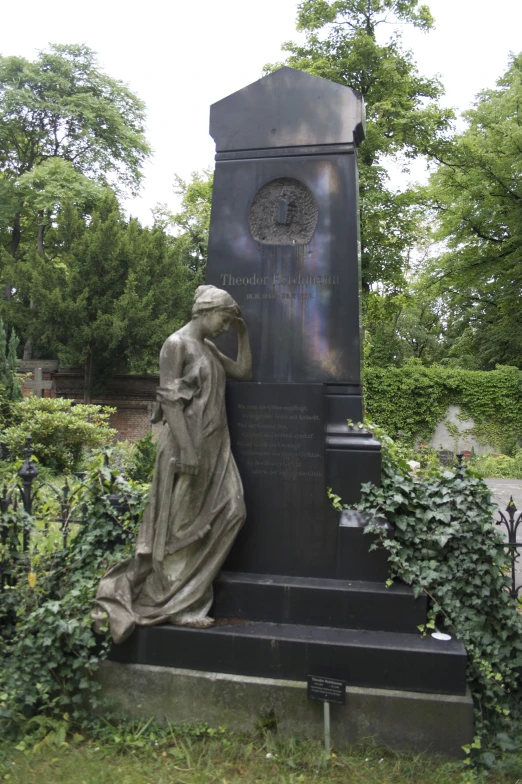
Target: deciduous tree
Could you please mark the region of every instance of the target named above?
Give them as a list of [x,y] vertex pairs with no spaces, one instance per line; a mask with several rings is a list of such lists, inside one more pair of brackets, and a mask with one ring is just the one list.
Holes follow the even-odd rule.
[[[40,53],[34,62],[18,57],[0,57],[0,276],[8,299],[19,282],[17,265],[33,259],[33,250],[44,256],[46,234],[52,226],[60,206],[67,202],[87,210],[102,196],[100,186],[108,184],[135,192],[140,184],[142,164],[151,152],[144,135],[145,112],[143,104],[124,83],[108,76],[98,66],[94,52],[84,45],[54,45]],[[26,305],[30,304],[33,294],[28,291]]]
[[[398,293],[404,286],[404,269],[408,263],[408,256],[417,239],[418,222],[415,199],[410,191],[399,194],[388,188],[385,156],[412,158],[433,153],[447,133],[452,114],[440,108],[438,101],[443,91],[438,79],[423,77],[418,71],[411,54],[401,46],[399,26],[407,23],[426,31],[433,27],[433,19],[428,8],[415,0],[305,0],[298,5],[297,29],[305,33],[304,43],[286,42],[282,48],[289,53],[287,65],[351,87],[362,94],[367,108],[367,136],[359,151],[361,210],[362,285],[366,290],[388,288],[391,293]],[[386,41],[379,31],[389,25],[394,31]],[[270,65],[265,70],[272,70],[279,65]]]
[[520,314],[522,283],[522,54],[511,58],[509,69],[493,89],[481,91],[473,108],[464,115],[469,125],[442,157],[439,168],[432,178],[428,193],[438,224],[437,239],[445,243],[446,250],[433,261],[432,287],[433,295],[442,294],[450,310],[448,327],[453,343],[449,352],[458,363],[482,369],[492,369],[498,363],[522,367],[522,321]]

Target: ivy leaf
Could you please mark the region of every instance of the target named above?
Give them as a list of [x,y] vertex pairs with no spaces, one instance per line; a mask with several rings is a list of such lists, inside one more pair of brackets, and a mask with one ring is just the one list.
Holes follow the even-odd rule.
[[442,549],[443,548],[444,548],[448,541],[452,538],[452,534],[450,533],[444,533],[436,536],[435,539]]

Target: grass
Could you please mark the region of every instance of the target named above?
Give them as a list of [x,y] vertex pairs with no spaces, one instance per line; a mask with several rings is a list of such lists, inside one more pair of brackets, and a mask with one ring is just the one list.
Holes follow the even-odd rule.
[[373,748],[334,753],[329,760],[325,761],[321,745],[315,742],[279,741],[270,734],[263,736],[249,736],[207,729],[156,731],[141,735],[137,732],[122,731],[116,727],[111,732],[104,730],[104,739],[79,739],[67,745],[42,744],[22,750],[9,744],[0,746],[0,780],[15,784],[233,784],[241,782],[265,784],[297,784],[303,782],[350,784],[468,784],[485,781],[491,784],[522,784],[522,761],[518,770],[477,773],[458,763],[448,763],[422,755],[410,756]]

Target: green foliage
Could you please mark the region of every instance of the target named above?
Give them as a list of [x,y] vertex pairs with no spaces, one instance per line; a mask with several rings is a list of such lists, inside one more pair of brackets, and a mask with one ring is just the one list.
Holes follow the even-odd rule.
[[18,344],[18,339],[14,330],[11,330],[11,334],[8,342],[5,328],[2,320],[0,317],[0,424],[3,428],[10,421],[11,413],[11,405],[22,398],[22,392],[17,372],[18,368],[17,350]]
[[181,199],[181,211],[175,214],[168,209],[167,205],[160,204],[153,210],[155,225],[165,231],[172,229],[175,235],[175,241],[174,245],[177,257],[181,264],[191,271],[194,276],[194,286],[204,283],[208,249],[208,244],[213,184],[213,172],[209,167],[200,172],[194,171],[189,182],[176,175],[174,179],[174,191]]
[[500,451],[511,454],[522,437],[522,373],[515,368],[499,366],[495,371],[471,371],[437,365],[426,367],[417,361],[410,361],[400,368],[390,367],[386,368],[368,367],[365,371],[365,397],[368,416],[394,436],[400,431],[409,445],[418,440],[429,440],[451,404],[460,405],[465,418],[472,418],[475,423],[473,433],[478,440],[490,444]]
[[114,430],[109,427],[108,420],[114,409],[93,405],[74,405],[67,399],[30,397],[12,405],[11,410],[12,424],[4,430],[2,437],[14,458],[23,456],[23,450],[27,436],[32,436],[32,445],[36,457],[41,464],[57,471],[73,471],[78,469],[85,449],[96,449],[111,443],[115,434]]
[[484,455],[477,455],[472,458],[469,464],[474,473],[482,477],[489,478],[522,479],[522,449],[519,448],[515,450],[513,457],[501,454],[497,455],[488,454]]
[[20,57],[0,57],[0,228],[5,228],[9,251],[14,256],[23,251],[23,239],[26,234],[43,241],[43,235],[50,226],[58,204],[68,200],[82,205],[94,196],[93,183],[107,184],[116,181],[136,192],[141,176],[140,168],[151,152],[144,136],[145,115],[143,103],[121,82],[113,79],[100,71],[94,52],[84,45],[52,45],[33,62]]
[[130,479],[140,483],[151,483],[156,459],[157,445],[152,436],[151,431],[141,439],[134,443],[133,448],[133,455],[131,459],[131,464],[127,472]]
[[444,151],[437,173],[433,175],[427,193],[439,228],[435,239],[444,241],[445,251],[432,262],[432,298],[442,294],[450,309],[450,316],[447,322],[449,355],[461,364],[478,369],[492,369],[497,362],[522,368],[522,322],[520,315],[522,224],[522,128],[521,115],[522,95],[522,54],[511,57],[509,69],[497,83],[497,88],[480,92],[475,106],[464,115],[469,127]]
[[[361,249],[363,288],[382,291],[389,297],[401,292],[405,286],[404,270],[408,267],[411,249],[417,243],[422,223],[415,194],[409,191],[395,193],[387,186],[386,155],[408,159],[434,153],[445,140],[453,113],[441,109],[437,103],[443,89],[436,78],[426,78],[420,75],[410,53],[402,48],[398,28],[406,23],[427,31],[433,26],[433,20],[427,7],[414,0],[371,0],[363,2],[359,0],[304,0],[298,7],[297,28],[306,34],[305,43],[285,42],[282,48],[289,53],[287,65],[353,88],[363,95],[367,110],[367,135],[359,150],[361,217]],[[390,29],[390,25],[396,29],[384,44],[376,30]],[[276,68],[277,64],[264,67],[267,72]]]
[[[87,722],[93,708],[100,705],[98,689],[92,678],[100,660],[108,651],[108,639],[95,638],[89,613],[92,607],[99,580],[109,566],[131,555],[134,548],[134,538],[146,498],[145,489],[130,484],[107,466],[102,455],[92,466],[88,477],[81,489],[79,504],[86,503],[86,523],[80,526],[67,547],[63,547],[61,537],[53,535],[52,524],[44,520],[32,531],[28,553],[4,548],[1,557],[7,561],[11,576],[10,585],[4,586],[0,604],[0,732],[3,737],[20,737],[20,733],[39,739],[51,734],[55,741],[64,740],[70,730],[81,722]],[[118,513],[110,502],[116,493]]]
[[191,182],[185,182],[179,176],[175,177],[176,192],[182,197],[182,211],[173,217],[173,223],[179,229],[177,246],[185,264],[197,274],[202,282],[204,280],[208,250],[208,243],[213,182],[213,172],[209,169],[205,169],[201,173],[193,172]]
[[20,57],[0,57],[0,282],[7,300],[15,298],[15,314],[6,314],[24,340],[26,359],[31,357],[33,335],[27,325],[32,322],[33,297],[38,288],[38,280],[32,280],[32,268],[38,257],[52,276],[56,254],[47,247],[59,211],[67,202],[88,215],[103,196],[103,186],[121,187],[133,193],[137,192],[141,177],[141,167],[151,152],[144,135],[145,121],[144,104],[121,82],[113,79],[100,71],[94,52],[84,45],[52,45],[33,62]]
[[[88,220],[70,203],[60,209],[55,227],[48,233],[48,250],[54,259],[34,257],[31,267],[19,266],[17,292],[5,306],[13,322],[18,324],[25,335],[31,337],[36,351],[45,356],[57,355],[64,366],[80,366],[84,370],[87,395],[101,391],[114,374],[127,372],[144,373],[156,371],[159,350],[167,335],[180,327],[189,317],[194,288],[199,278],[181,261],[176,238],[169,237],[161,227],[142,228],[136,220],[125,220],[113,192],[106,190]],[[24,303],[30,296],[33,308],[28,309]]]
[[488,767],[503,748],[497,733],[514,733],[512,722],[519,722],[522,717],[522,618],[517,611],[517,603],[508,595],[509,580],[506,575],[510,567],[501,536],[492,524],[493,513],[488,488],[479,478],[442,469],[423,476],[412,475],[407,464],[397,458],[395,446],[381,429],[373,429],[383,446],[382,486],[363,485],[362,499],[358,507],[375,517],[385,517],[395,528],[392,536],[374,523],[368,529],[386,549],[392,577],[411,585],[416,595],[426,592],[430,600],[429,629],[435,626],[456,636],[465,644],[468,654],[468,680],[476,707],[475,723],[480,742],[471,750]]

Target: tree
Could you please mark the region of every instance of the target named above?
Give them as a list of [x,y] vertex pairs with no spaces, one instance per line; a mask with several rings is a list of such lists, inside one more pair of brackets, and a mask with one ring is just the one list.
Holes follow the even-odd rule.
[[18,344],[18,339],[14,330],[11,330],[11,334],[9,340],[2,320],[0,317],[0,424],[4,427],[9,421],[11,416],[12,404],[22,399],[23,395],[17,374],[18,368],[17,350]]
[[[127,221],[122,215],[115,195],[108,188],[88,221],[74,205],[64,204],[57,217],[56,226],[49,231],[47,259],[34,257],[29,284],[34,293],[34,305],[29,323],[24,325],[40,354],[57,356],[64,365],[84,367],[86,398],[102,390],[114,373],[155,371],[160,347],[168,334],[181,326],[189,317],[194,286],[194,273],[179,261],[175,238],[169,237],[160,227],[144,228],[134,219]],[[10,303],[13,321],[24,316],[25,311],[18,306],[16,297]]]
[[202,284],[204,280],[207,259],[213,182],[213,171],[208,168],[198,172],[192,172],[191,181],[185,181],[176,174],[174,180],[174,192],[181,197],[181,211],[175,215],[164,205],[158,205],[154,213],[156,224],[164,229],[174,228],[177,240],[177,250],[180,260],[197,275]]
[[441,157],[439,169],[432,177],[427,193],[438,224],[436,239],[444,243],[445,251],[432,261],[432,296],[443,295],[450,312],[447,328],[452,340],[449,355],[462,365],[491,370],[497,363],[522,367],[522,320],[519,315],[522,283],[522,54],[511,57],[509,69],[497,83],[497,88],[481,92],[473,108],[464,114],[469,126]]
[[[305,33],[305,43],[286,42],[282,48],[289,53],[287,65],[351,87],[362,94],[367,108],[367,137],[359,149],[360,177],[362,269],[363,287],[366,291],[380,289],[389,295],[400,293],[405,285],[404,273],[411,250],[417,241],[419,224],[414,193],[409,191],[400,194],[387,189],[386,156],[410,158],[435,153],[445,138],[453,114],[437,106],[443,89],[437,79],[421,77],[409,51],[403,51],[397,29],[386,43],[379,43],[377,32],[382,26],[408,24],[427,31],[434,25],[428,8],[415,0],[305,0],[298,6],[297,29]],[[279,66],[266,66],[267,72]]]
[[[42,51],[34,62],[18,57],[0,57],[0,273],[8,299],[19,282],[20,263],[33,261],[35,249],[41,257],[45,251],[45,238],[62,204],[71,203],[88,211],[101,196],[101,186],[111,184],[136,192],[141,176],[140,168],[151,152],[144,135],[145,112],[143,104],[123,83],[108,76],[99,69],[94,52],[84,45],[52,45],[48,51]],[[25,305],[30,306],[33,292],[27,291]]]
[[408,282],[408,291],[394,298],[386,298],[370,293],[367,303],[367,321],[370,326],[366,329],[365,340],[365,365],[376,367],[401,366],[410,359],[415,359],[426,365],[440,362],[444,352],[444,323],[445,309],[443,303],[426,292],[426,282],[424,274]]

